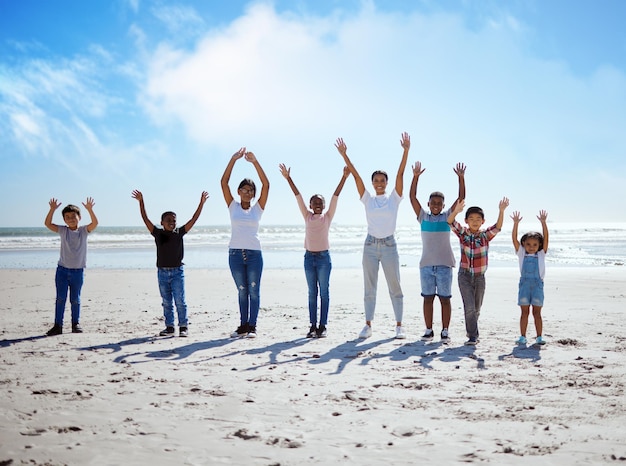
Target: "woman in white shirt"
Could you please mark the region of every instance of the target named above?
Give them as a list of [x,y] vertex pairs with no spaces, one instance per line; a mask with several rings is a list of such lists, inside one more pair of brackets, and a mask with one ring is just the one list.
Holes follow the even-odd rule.
[[[260,242],[258,236],[259,223],[265,207],[269,190],[269,181],[253,152],[246,152],[246,148],[242,147],[231,158],[221,179],[221,185],[224,198],[229,210],[231,223],[231,237],[229,245],[229,266],[238,291],[238,297],[240,313],[240,324],[230,337],[245,337],[252,338],[256,337],[256,326],[260,303],[260,284],[263,266],[263,261]],[[235,162],[242,158],[253,164],[262,183],[261,192],[257,202],[251,204],[256,195],[256,187],[253,180],[246,178],[240,182],[237,191],[240,198],[239,202],[235,201],[228,184]]]
[[403,308],[403,295],[400,283],[400,277],[399,258],[396,241],[394,236],[399,206],[403,191],[403,177],[410,147],[410,137],[406,132],[401,135],[401,145],[403,149],[403,155],[397,172],[394,190],[390,194],[386,194],[388,176],[386,172],[377,169],[372,175],[372,184],[376,195],[372,197],[365,187],[363,181],[347,155],[347,147],[342,138],[338,138],[335,145],[353,175],[360,198],[365,207],[368,231],[364,246],[362,263],[364,275],[364,303],[366,324],[359,334],[359,338],[367,338],[372,335],[371,322],[374,318],[379,268],[381,264],[385,275],[396,320],[395,338],[404,339],[406,335],[402,326]]

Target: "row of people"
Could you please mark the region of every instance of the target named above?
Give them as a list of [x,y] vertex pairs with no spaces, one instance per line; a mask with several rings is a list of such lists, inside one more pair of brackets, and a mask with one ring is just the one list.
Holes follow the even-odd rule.
[[[306,337],[323,337],[327,334],[331,266],[329,231],[340,194],[348,177],[352,174],[359,197],[365,208],[367,231],[363,251],[363,260],[365,325],[359,334],[359,338],[371,337],[375,311],[379,268],[383,268],[396,321],[395,338],[407,338],[403,325],[403,296],[400,280],[400,268],[395,233],[399,205],[403,197],[403,178],[410,148],[410,136],[403,132],[400,142],[403,151],[393,190],[388,194],[388,174],[379,169],[370,176],[375,195],[371,195],[347,153],[347,146],[341,137],[335,141],[335,146],[345,162],[342,176],[326,211],[324,197],[318,193],[312,196],[307,207],[285,163],[278,166],[294,194],[305,222],[304,267],[307,284],[310,327]],[[463,302],[468,346],[479,342],[478,320],[485,290],[485,273],[487,269],[489,243],[501,229],[509,200],[505,197],[499,202],[499,215],[495,224],[483,230],[484,212],[480,207],[468,207],[465,216],[466,226],[462,226],[454,219],[465,207],[465,165],[459,162],[454,169],[459,181],[458,197],[449,209],[445,211],[445,195],[439,191],[430,194],[426,211],[417,198],[418,181],[425,169],[416,161],[410,191],[410,201],[420,224],[423,249],[420,261],[420,277],[425,331],[422,340],[429,341],[434,338],[433,322],[435,296],[440,300],[442,321],[441,340],[449,343],[452,271],[455,261],[449,239],[451,230],[459,238],[461,249],[458,283]],[[256,337],[263,259],[258,233],[259,225],[267,201],[270,182],[255,155],[242,147],[230,158],[221,180],[222,193],[230,213],[231,235],[229,246],[229,267],[238,292],[240,323],[231,337]],[[198,207],[190,220],[181,227],[177,227],[176,214],[170,211],[163,212],[159,228],[147,216],[142,192],[135,190],[131,194],[139,203],[141,217],[156,243],[158,279],[165,323],[160,335],[173,335],[175,331],[174,305],[178,316],[179,336],[188,337],[188,319],[185,295],[183,259],[184,254],[183,239],[199,218],[209,194],[202,192]],[[52,223],[53,214],[60,204],[53,198],[44,225],[61,236],[61,254],[55,279],[57,291],[54,326],[46,334],[62,334],[64,309],[69,288],[72,317],[72,332],[80,333],[80,294],[86,262],[87,234],[95,229],[98,222],[93,210],[94,200],[90,197],[84,205],[91,217],[90,225],[79,227],[80,209],[72,204],[62,210],[65,226]],[[548,240],[547,213],[540,210],[539,219],[543,228],[543,233],[530,232],[517,239],[518,226],[522,218],[518,212],[513,213],[513,242],[519,258],[521,275],[518,300],[521,311],[519,344],[526,344],[526,332],[531,306],[537,333],[536,343],[543,344],[541,310],[543,303],[543,281]],[[242,158],[253,165],[261,181],[260,195],[255,203],[257,191],[255,181],[246,177],[237,187],[238,201],[232,194],[229,183],[234,164]]]

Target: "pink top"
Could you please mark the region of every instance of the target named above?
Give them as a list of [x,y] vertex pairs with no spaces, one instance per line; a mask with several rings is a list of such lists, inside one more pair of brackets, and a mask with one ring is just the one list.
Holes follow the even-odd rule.
[[325,251],[329,249],[329,229],[337,207],[338,196],[333,195],[327,210],[321,214],[313,214],[306,206],[300,194],[296,196],[297,202],[305,221],[305,239],[304,246],[307,251],[316,252]]

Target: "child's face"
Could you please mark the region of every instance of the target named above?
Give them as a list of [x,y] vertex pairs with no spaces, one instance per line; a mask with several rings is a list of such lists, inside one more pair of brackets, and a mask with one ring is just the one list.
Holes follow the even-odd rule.
[[475,233],[479,231],[481,226],[483,225],[485,220],[482,218],[480,214],[476,213],[472,213],[466,218],[466,222],[469,228],[472,233]]
[[524,241],[523,246],[527,254],[536,254],[539,250],[539,240],[535,238],[528,238]]
[[431,197],[428,203],[428,207],[429,207],[431,212],[433,215],[437,215],[441,213],[444,207],[444,201],[441,197],[433,196],[435,197]]
[[382,174],[377,174],[373,177],[372,184],[376,193],[376,195],[381,195],[385,193],[387,186],[388,182],[386,177]]
[[310,207],[312,210],[314,214],[320,214],[323,212],[325,205],[324,206],[324,202],[320,197],[315,197],[311,199],[310,203]]
[[171,214],[169,214],[165,216],[161,222],[161,224],[166,231],[173,231],[176,227],[176,216]]
[[68,212],[64,214],[64,220],[66,224],[70,230],[75,230],[79,227],[78,226],[81,216],[75,212]]

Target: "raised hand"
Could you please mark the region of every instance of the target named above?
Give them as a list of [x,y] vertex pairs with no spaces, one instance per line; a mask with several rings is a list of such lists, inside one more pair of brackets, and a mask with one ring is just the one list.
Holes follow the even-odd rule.
[[403,132],[401,138],[401,145],[405,150],[409,150],[411,145],[410,138],[409,134],[407,132]]
[[279,163],[279,168],[282,175],[285,179],[289,179],[290,175],[290,168],[288,168],[284,165],[286,164],[281,163],[280,165]]
[[242,158],[246,153],[246,147],[241,147],[239,150],[232,155],[232,158],[236,160]]
[[455,174],[460,177],[460,176],[464,176],[466,170],[466,166],[462,163],[457,163],[456,167],[454,169]]
[[92,209],[95,204],[94,199],[90,197],[88,197],[85,203],[82,203],[85,208],[89,211]]
[[335,146],[339,152],[342,156],[346,156],[347,154],[347,146],[341,137],[336,140]]
[[49,202],[49,205],[52,210],[56,210],[61,204],[57,199],[53,198],[51,198]]
[[547,217],[548,215],[546,211],[544,210],[540,210],[539,215],[536,217],[543,223],[547,221]]
[[253,163],[257,162],[257,160],[253,152],[245,152],[245,160],[251,163]]
[[143,201],[143,197],[142,193],[138,190],[133,190],[131,194],[132,197],[140,202]]
[[523,218],[520,213],[519,211],[514,211],[511,216],[511,220],[512,219],[514,223],[519,223]]
[[424,169],[426,168],[422,169],[421,162],[417,161],[412,167],[414,176],[420,177],[419,176],[426,170]]

